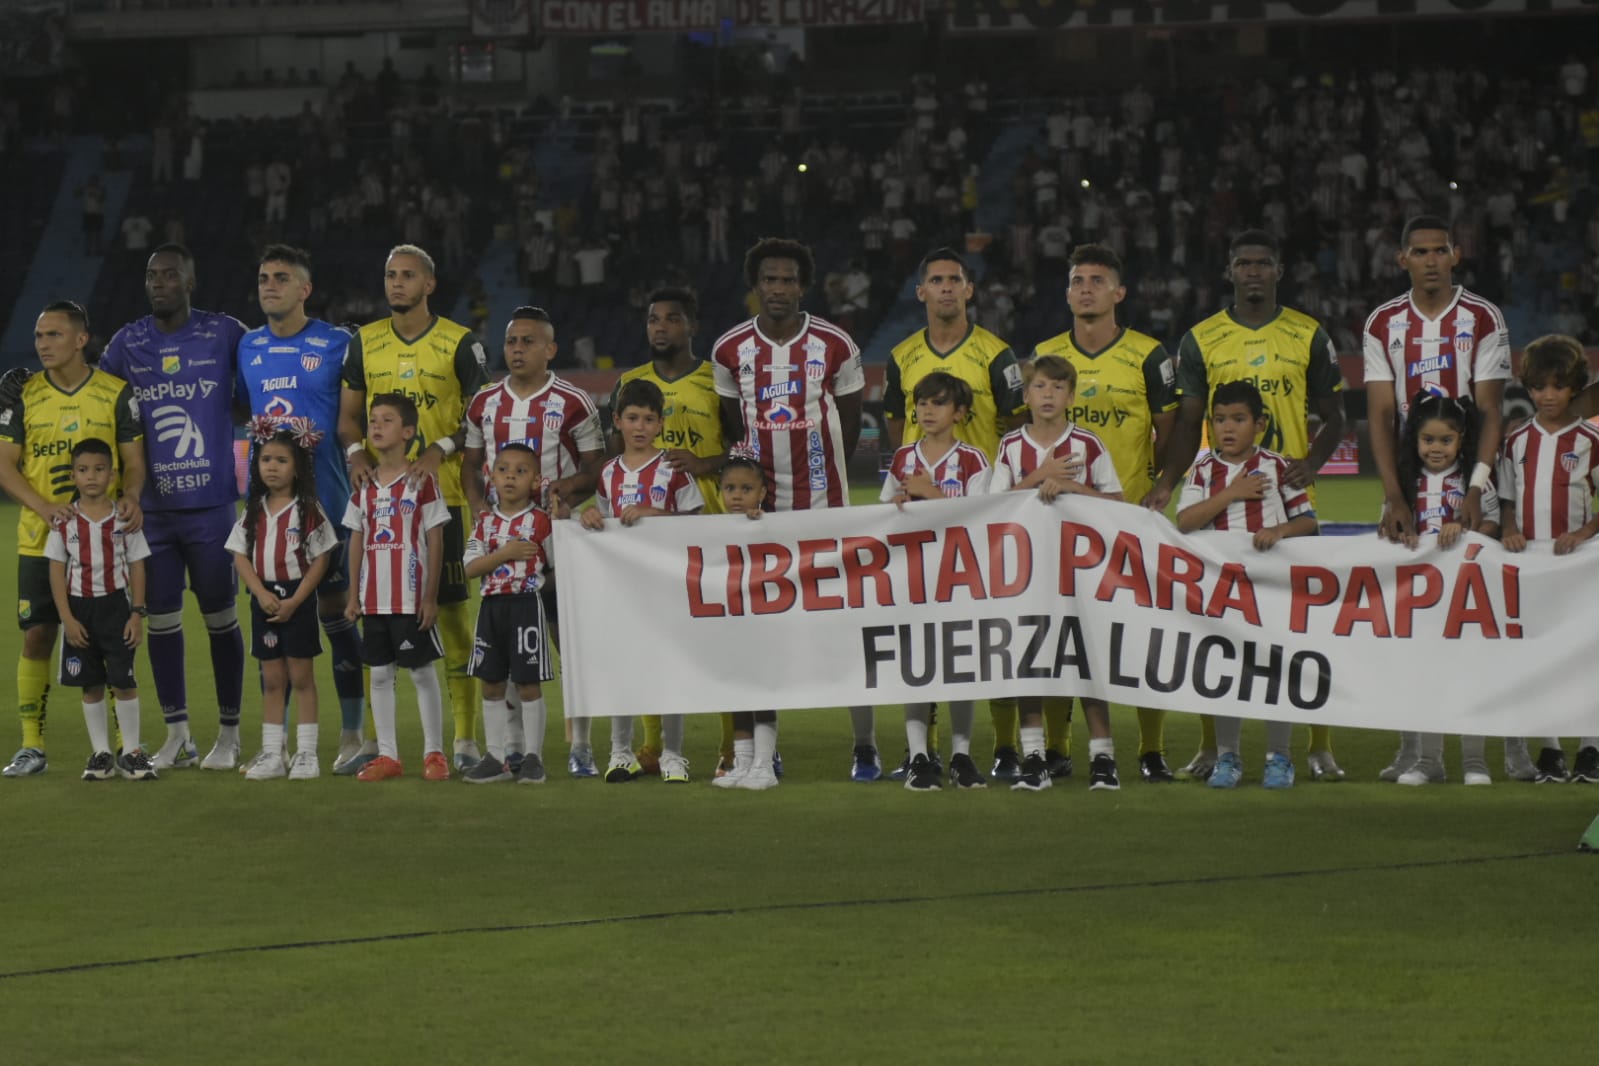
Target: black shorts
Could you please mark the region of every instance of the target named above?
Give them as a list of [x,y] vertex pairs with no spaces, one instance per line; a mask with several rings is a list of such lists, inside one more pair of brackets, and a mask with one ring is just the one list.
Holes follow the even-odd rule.
[[495,595],[482,598],[474,638],[474,645],[467,672],[482,681],[497,684],[509,680],[517,686],[539,684],[553,680],[554,675],[547,635],[543,605],[539,594]]
[[40,625],[59,625],[60,619],[53,598],[50,582],[49,560],[42,556],[19,555],[17,574],[17,617],[19,629],[25,630]]
[[441,605],[465,602],[469,599],[469,588],[464,572],[466,509],[460,506],[448,507],[450,518],[443,528],[442,543],[442,567],[437,603]]
[[415,614],[400,615],[368,615],[363,617],[361,650],[363,663],[369,666],[384,666],[394,664],[409,669],[425,666],[444,656],[437,627],[424,631],[419,628]]
[[337,545],[328,553],[329,563],[323,578],[318,587],[318,595],[343,593],[349,589],[348,545],[352,531],[342,525],[337,529]]
[[[260,661],[269,661],[284,658],[310,659],[322,653],[316,596],[307,596],[287,622],[271,623],[253,596],[250,601],[252,629],[251,653]],[[268,590],[283,600],[295,594],[300,584],[299,580],[284,582],[263,581]]]
[[65,632],[62,636],[59,679],[63,687],[94,688],[109,684],[112,688],[129,689],[136,687],[134,668],[134,650],[125,644],[123,634],[131,612],[126,592],[118,592],[98,597],[69,596],[69,605],[74,617],[87,629],[90,643],[88,648],[76,647],[67,642]]

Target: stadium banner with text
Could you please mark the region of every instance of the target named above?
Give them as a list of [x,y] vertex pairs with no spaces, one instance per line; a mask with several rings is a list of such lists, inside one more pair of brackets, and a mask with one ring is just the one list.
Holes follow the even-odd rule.
[[1104,0],[1087,4],[1074,0],[947,0],[945,26],[952,32],[1033,31],[1043,29],[1084,29],[1147,26],[1219,25],[1224,23],[1357,20],[1402,17],[1476,17],[1593,10],[1597,0],[1168,0],[1162,4],[1143,0]]
[[737,27],[846,27],[918,22],[925,17],[925,0],[540,0],[538,7],[538,30],[547,35],[594,35],[603,34],[702,31],[716,29],[725,18]]
[[590,531],[571,521],[556,522],[553,556],[558,573],[564,699],[569,713],[588,716],[810,708],[1052,694],[1094,696],[1126,704],[1311,723],[1493,735],[1593,735],[1599,732],[1592,678],[1591,590],[1599,587],[1599,542],[1558,558],[1545,543],[1516,556],[1473,534],[1447,551],[1433,545],[1412,551],[1371,536],[1292,538],[1263,553],[1242,533],[1181,534],[1162,516],[1128,505],[1070,495],[1047,505],[1028,492],[896,507],[886,505],[763,516],[648,517],[633,527]]
[[482,38],[525,37],[530,31],[532,22],[531,8],[535,0],[471,0],[472,30],[474,36]]

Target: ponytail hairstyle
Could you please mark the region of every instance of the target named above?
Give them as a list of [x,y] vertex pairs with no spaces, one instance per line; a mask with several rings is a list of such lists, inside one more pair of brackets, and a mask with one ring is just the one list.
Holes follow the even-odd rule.
[[1452,398],[1423,389],[1412,398],[1400,444],[1397,467],[1402,491],[1408,507],[1415,508],[1418,482],[1424,471],[1419,452],[1419,432],[1423,424],[1440,419],[1460,433],[1460,445],[1457,462],[1462,470],[1475,459],[1480,431],[1479,410],[1469,397]]

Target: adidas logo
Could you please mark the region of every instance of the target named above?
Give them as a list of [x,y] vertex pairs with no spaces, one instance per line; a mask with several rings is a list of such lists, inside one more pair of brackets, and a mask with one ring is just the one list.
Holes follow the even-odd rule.
[[261,356],[257,355],[253,359],[249,365],[254,366],[258,366],[262,365],[262,360]]
[[413,644],[408,640],[403,640],[398,646],[398,650],[413,650]]

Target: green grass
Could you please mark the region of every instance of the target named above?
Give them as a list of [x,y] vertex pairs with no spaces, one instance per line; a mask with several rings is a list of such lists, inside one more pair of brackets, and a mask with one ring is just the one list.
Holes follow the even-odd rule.
[[[769,794],[725,794],[703,784],[716,745],[713,719],[689,721],[694,785],[574,783],[559,773],[545,787],[481,789],[409,779],[374,787],[340,779],[251,785],[234,776],[180,770],[151,785],[79,783],[87,743],[72,695],[53,690],[50,772],[38,779],[0,782],[6,860],[0,867],[6,933],[0,975],[0,1062],[554,1061],[740,1062],[983,1061],[1017,1053],[1045,1062],[1498,1062],[1579,1053],[1591,1031],[1581,943],[1599,880],[1599,859],[1571,851],[1599,804],[1599,788],[1518,786],[1401,788],[1372,781],[1393,746],[1391,734],[1341,730],[1335,742],[1352,780],[1265,794],[1253,759],[1247,788],[1225,795],[1190,785],[1090,794],[1080,778],[1040,796],[999,791],[913,795],[894,785],[847,784],[848,724],[841,710],[784,716],[785,785]],[[1323,517],[1358,522],[1374,511],[1371,484],[1323,483]],[[1198,736],[1194,718],[1174,714],[1167,728],[1171,756],[1185,760]],[[1124,775],[1132,776],[1137,727],[1129,711],[1115,711]],[[201,641],[190,643],[191,700],[201,706],[210,687]],[[885,756],[901,747],[892,707],[878,718]],[[165,961],[28,976],[30,971],[151,958]],[[247,695],[245,738],[254,748],[259,706]],[[546,747],[553,763],[565,757],[557,718]],[[0,510],[0,544],[10,547],[15,516]],[[402,709],[403,745],[416,747],[415,719]],[[16,632],[7,631],[0,664],[14,663]],[[215,728],[202,711],[195,726],[204,744]]]

